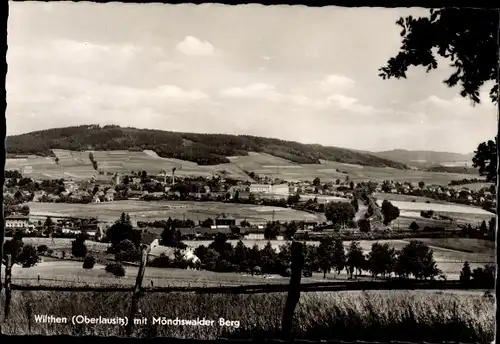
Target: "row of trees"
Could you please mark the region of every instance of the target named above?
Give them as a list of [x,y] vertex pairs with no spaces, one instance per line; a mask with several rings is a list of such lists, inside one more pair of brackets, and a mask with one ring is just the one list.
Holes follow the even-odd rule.
[[[399,251],[386,244],[375,243],[368,254],[364,254],[359,242],[353,241],[346,250],[342,241],[331,237],[326,237],[321,240],[319,246],[305,245],[304,253],[305,257],[304,276],[310,276],[314,273],[323,273],[323,276],[332,271],[339,275],[344,269],[352,279],[366,271],[374,277],[380,276],[385,278],[394,275],[402,278],[433,279],[441,273],[433,257],[433,251],[426,245],[418,241],[412,241]],[[249,249],[241,240],[234,246],[227,242],[227,237],[223,234],[218,234],[213,242],[206,247],[202,245],[195,249],[194,254],[201,260],[197,263],[184,259],[180,249],[176,250],[173,260],[164,255],[151,262],[153,266],[162,267],[174,267],[185,268],[190,267],[220,272],[243,272],[271,274],[290,276],[291,252],[291,244],[288,243],[275,250],[269,242],[262,249],[255,245]]]

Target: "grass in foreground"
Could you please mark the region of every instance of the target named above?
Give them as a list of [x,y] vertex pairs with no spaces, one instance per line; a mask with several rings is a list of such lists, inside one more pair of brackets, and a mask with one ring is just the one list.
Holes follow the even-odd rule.
[[[495,307],[493,301],[479,296],[446,294],[434,294],[426,292],[390,291],[388,292],[308,293],[302,295],[295,314],[294,337],[316,340],[341,339],[346,340],[365,340],[450,341],[488,343],[493,341],[495,332]],[[158,317],[189,319],[203,318],[216,320],[215,326],[135,325],[134,337],[151,337],[155,336],[200,339],[233,338],[259,338],[279,336],[282,312],[286,298],[286,294],[226,295],[170,294],[147,294],[140,301],[140,315],[148,318],[150,323],[153,316]],[[105,317],[128,316],[131,297],[129,293],[67,293],[45,292],[14,292],[10,317],[3,325],[3,334],[18,334],[123,336],[125,329],[119,326],[105,325],[35,324],[34,314],[44,314],[69,317],[78,314],[96,317],[101,316]],[[222,327],[217,324],[219,318],[240,321],[240,328]]]

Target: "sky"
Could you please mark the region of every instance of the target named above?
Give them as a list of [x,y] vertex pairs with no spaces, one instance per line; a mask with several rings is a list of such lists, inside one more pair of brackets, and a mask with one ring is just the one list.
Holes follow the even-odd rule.
[[50,128],[90,124],[106,124],[173,131],[257,135],[301,142],[372,151],[398,149],[443,151],[466,153],[474,151],[479,143],[494,138],[497,126],[497,111],[487,96],[489,88],[482,89],[481,105],[472,106],[469,100],[459,97],[459,89],[446,87],[443,82],[452,72],[446,61],[441,61],[438,69],[427,74],[423,68],[410,68],[407,80],[381,80],[377,70],[398,53],[401,43],[400,28],[394,24],[401,15],[426,16],[429,10],[421,8],[361,8],[245,5],[231,6],[214,4],[194,5],[46,2],[9,2],[10,12],[8,20],[7,136]]

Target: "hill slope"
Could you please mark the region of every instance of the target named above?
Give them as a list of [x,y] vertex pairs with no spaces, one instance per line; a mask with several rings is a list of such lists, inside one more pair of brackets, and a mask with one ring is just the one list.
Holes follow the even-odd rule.
[[269,138],[240,135],[183,133],[157,130],[129,128],[124,128],[117,126],[84,125],[75,127],[57,128],[6,137],[7,154],[33,154],[41,156],[52,156],[52,149],[60,149],[77,151],[96,150],[122,150],[137,151],[150,150],[156,153],[161,157],[185,160],[195,162],[201,165],[216,165],[230,162],[228,156],[246,156],[250,151],[270,154],[274,156],[286,159],[298,164],[318,164],[322,160],[327,160],[367,166],[384,167],[391,167],[405,170],[407,166],[403,163],[397,162],[370,154],[357,152],[346,149],[316,145],[309,145]]
[[473,153],[467,154],[463,154],[446,152],[424,151],[393,150],[388,151],[378,152],[373,153],[374,155],[406,164],[422,164],[430,166],[433,165],[442,165],[444,166],[456,164],[462,164],[466,162],[470,165],[472,164]]

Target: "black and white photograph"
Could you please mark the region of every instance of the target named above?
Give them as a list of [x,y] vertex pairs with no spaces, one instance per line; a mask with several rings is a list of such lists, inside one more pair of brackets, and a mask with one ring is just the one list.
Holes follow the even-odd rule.
[[472,8],[403,8],[241,4],[153,4],[10,1],[7,28],[6,127],[0,286],[0,323],[2,334],[197,339],[293,339],[423,343],[493,343],[496,335],[496,263],[499,84],[499,10]]

